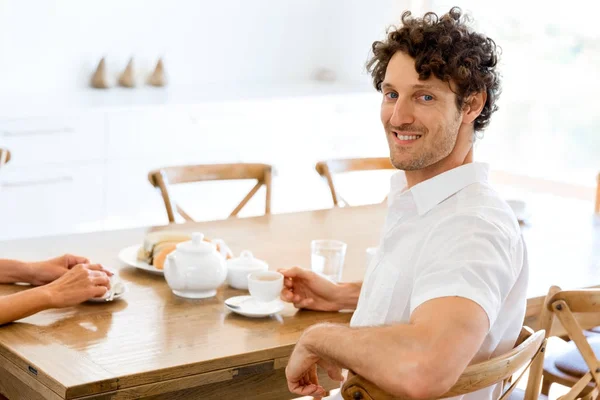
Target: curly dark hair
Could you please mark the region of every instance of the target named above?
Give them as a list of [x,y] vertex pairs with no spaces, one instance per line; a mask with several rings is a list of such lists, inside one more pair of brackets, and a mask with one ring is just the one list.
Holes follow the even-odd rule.
[[432,74],[442,81],[452,83],[452,89],[456,95],[456,104],[459,110],[463,109],[465,99],[475,93],[486,91],[487,100],[481,113],[474,122],[474,130],[478,132],[486,128],[490,121],[491,116],[497,109],[496,102],[501,92],[500,76],[496,68],[498,61],[498,48],[491,38],[471,30],[467,25],[467,20],[459,7],[453,7],[448,13],[440,17],[432,12],[428,12],[421,18],[413,18],[409,10],[404,12],[401,19],[402,27],[390,29],[385,40],[374,42],[372,46],[373,57],[367,62],[367,69],[371,74],[375,88],[380,91],[389,61],[396,52],[401,51],[415,59],[415,68],[421,80],[427,80]]

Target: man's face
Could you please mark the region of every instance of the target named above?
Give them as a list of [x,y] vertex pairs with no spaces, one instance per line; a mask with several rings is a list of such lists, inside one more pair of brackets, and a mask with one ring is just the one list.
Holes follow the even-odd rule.
[[383,99],[381,109],[381,119],[387,136],[392,164],[399,169],[407,171],[419,170],[432,166],[449,156],[456,144],[458,134],[462,121],[462,114],[457,108],[455,95],[448,84],[432,76],[425,81],[420,80],[415,69],[415,60],[408,55],[399,51],[390,59],[382,86]]

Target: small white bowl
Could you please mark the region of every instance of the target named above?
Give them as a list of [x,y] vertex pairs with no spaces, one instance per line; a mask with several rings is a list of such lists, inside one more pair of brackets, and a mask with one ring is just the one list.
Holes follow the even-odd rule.
[[227,281],[230,286],[236,289],[248,290],[248,275],[254,272],[268,271],[268,263],[253,257],[252,253],[245,249],[240,255],[240,257],[228,260],[227,263],[228,270],[227,277]]

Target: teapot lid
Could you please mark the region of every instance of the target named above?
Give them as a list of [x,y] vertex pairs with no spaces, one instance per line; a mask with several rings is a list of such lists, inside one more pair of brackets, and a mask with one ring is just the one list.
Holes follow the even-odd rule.
[[257,269],[268,268],[268,264],[266,262],[259,259],[255,258],[251,252],[247,250],[241,252],[239,257],[228,260],[227,264],[228,268],[241,269]]
[[204,234],[196,232],[192,233],[192,237],[191,241],[182,242],[177,245],[177,250],[180,250],[184,252],[197,253],[202,253],[211,252],[216,250],[216,246],[204,240]]

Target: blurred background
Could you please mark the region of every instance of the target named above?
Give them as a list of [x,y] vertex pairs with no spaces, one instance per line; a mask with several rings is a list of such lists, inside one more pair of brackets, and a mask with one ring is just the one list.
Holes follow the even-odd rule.
[[[403,10],[447,12],[455,4],[472,15],[474,27],[492,37],[502,50],[503,93],[491,124],[476,145],[476,160],[490,162],[498,183],[580,198],[585,208],[594,197],[600,150],[600,121],[595,94],[600,88],[600,32],[591,20],[598,6],[588,2],[517,1],[373,0],[265,0],[243,1],[139,0],[94,2],[69,0],[0,0],[0,147],[10,150],[10,161],[0,167],[0,239],[166,224],[167,217],[161,196],[148,182],[147,175],[151,169],[172,165],[255,162],[274,165],[273,213],[332,207],[329,189],[313,168],[317,161],[335,158],[388,156],[387,146],[379,120],[380,96],[372,87],[364,68],[373,41],[384,37],[387,26],[398,23]],[[197,220],[225,218],[253,183],[237,182],[214,182],[201,185],[178,185],[173,194]],[[350,204],[381,202],[387,193],[390,171],[338,179]],[[164,63],[166,86],[156,88],[146,83],[160,58]],[[90,80],[103,57],[107,89],[90,88]],[[118,86],[118,78],[132,58],[134,88]],[[264,211],[264,200],[256,195],[241,216],[256,215]]]

